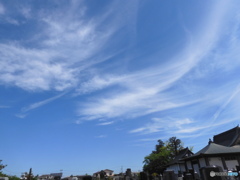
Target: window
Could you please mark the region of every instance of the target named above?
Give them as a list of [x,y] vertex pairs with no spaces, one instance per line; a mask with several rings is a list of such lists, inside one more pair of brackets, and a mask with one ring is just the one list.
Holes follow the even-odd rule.
[[225,160],[236,160],[236,157],[234,156],[228,156],[230,157],[225,157]]

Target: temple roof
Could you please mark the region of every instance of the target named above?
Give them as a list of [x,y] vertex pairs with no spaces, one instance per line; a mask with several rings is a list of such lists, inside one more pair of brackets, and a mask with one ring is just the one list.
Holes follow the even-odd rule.
[[214,136],[213,138],[213,142],[217,144],[230,147],[230,146],[239,145],[240,145],[240,127],[238,126],[237,126],[233,128],[224,132]]
[[205,156],[214,155],[214,156],[219,155],[234,154],[238,154],[236,153],[240,154],[240,145],[237,145],[230,147],[223,146],[215,143],[209,143],[209,144],[192,156],[185,158],[184,159],[184,160],[197,158],[197,157],[201,156]]
[[170,163],[168,165],[180,163],[184,163],[182,162],[180,162],[182,158],[183,158],[193,155],[193,153],[187,148],[189,147],[185,148],[179,151],[178,155],[176,156],[175,157],[171,162],[170,160]]

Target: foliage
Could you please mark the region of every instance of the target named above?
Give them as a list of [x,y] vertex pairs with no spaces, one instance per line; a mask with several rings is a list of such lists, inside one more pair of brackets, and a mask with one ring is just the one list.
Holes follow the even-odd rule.
[[0,177],[9,177],[7,175],[2,173],[2,169],[3,169],[8,165],[4,165],[1,163],[2,161],[1,159],[0,161]]
[[22,179],[33,180],[37,180],[38,179],[38,175],[36,176],[33,175],[32,170],[30,167],[29,173],[27,172],[22,173],[21,177]]
[[20,178],[16,176],[9,176],[9,180],[20,180]]
[[145,157],[143,163],[144,163],[143,170],[148,173],[151,174],[155,173],[162,174],[165,169],[165,167],[178,153],[183,148],[181,140],[176,138],[177,137],[170,137],[169,140],[164,143],[162,140],[158,140],[158,144],[156,146],[154,151],[149,155]]
[[7,175],[2,173],[1,171],[0,173],[0,177],[9,177]]
[[1,162],[3,161],[1,159],[0,161],[0,173],[1,171],[1,170],[5,168],[7,165],[3,165]]
[[153,177],[157,177],[159,175],[157,173],[153,173],[152,175]]
[[1,170],[5,168],[7,165],[3,165],[1,162],[3,161],[1,159],[0,162],[0,177],[8,177],[9,179],[10,180],[20,180],[20,178],[14,175],[15,176],[11,176],[4,174],[3,174]]
[[191,146],[190,145],[189,150],[193,152],[194,148],[194,146]]
[[87,175],[83,177],[83,180],[92,180],[92,177],[88,175]]
[[140,172],[140,180],[144,180],[148,179],[147,174],[144,172]]
[[175,157],[179,152],[182,148],[183,149],[182,143],[180,139],[178,139],[175,137],[170,137],[172,138],[168,138],[170,139],[166,142],[169,150],[171,153],[171,159]]
[[105,178],[106,174],[106,172],[102,170],[100,172],[100,179],[101,179]]

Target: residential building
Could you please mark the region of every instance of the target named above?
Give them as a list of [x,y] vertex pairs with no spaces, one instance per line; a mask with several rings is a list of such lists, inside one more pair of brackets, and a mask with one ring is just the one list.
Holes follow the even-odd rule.
[[102,173],[106,174],[104,175],[108,177],[114,176],[114,172],[113,174],[114,171],[107,169],[103,170],[97,172],[93,174],[93,177],[100,177],[100,174]]

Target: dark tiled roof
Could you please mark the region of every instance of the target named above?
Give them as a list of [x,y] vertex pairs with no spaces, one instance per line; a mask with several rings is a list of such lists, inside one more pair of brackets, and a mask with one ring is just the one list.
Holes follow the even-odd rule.
[[62,173],[52,173],[49,175],[56,177],[62,177]]
[[178,154],[168,165],[174,164],[181,163],[181,159],[189,156],[190,154],[190,156],[194,154],[188,149],[188,147],[184,149],[181,150],[181,152],[180,150]]
[[113,172],[113,170],[106,169],[104,170],[102,171],[109,171]]
[[[113,170],[105,169],[106,170],[102,170],[105,172],[107,171],[114,172]],[[99,172],[95,172],[94,174],[99,174],[101,171],[97,171]]]
[[50,176],[50,174],[47,174],[39,176],[39,178],[45,178]]
[[239,144],[240,144],[240,127],[238,126],[236,126],[236,127],[224,132],[214,136],[213,138],[213,142],[217,144],[219,144],[225,146],[233,146]]
[[204,155],[212,155],[229,154],[234,154],[239,153],[240,155],[240,145],[237,145],[230,147],[223,146],[215,143],[209,143],[209,144],[192,156],[185,158],[184,159],[184,160],[196,158],[196,157]]

